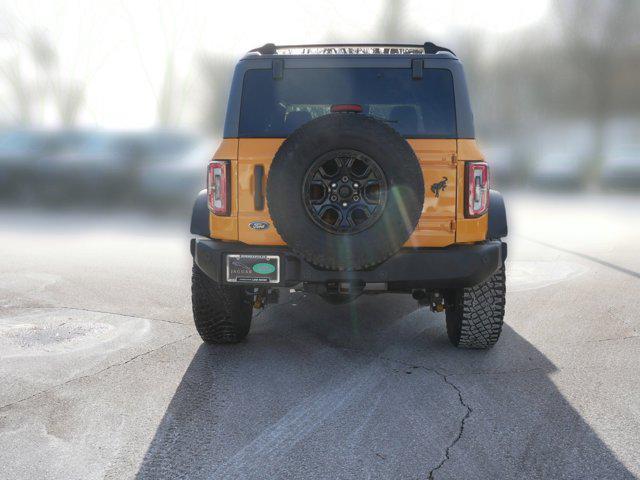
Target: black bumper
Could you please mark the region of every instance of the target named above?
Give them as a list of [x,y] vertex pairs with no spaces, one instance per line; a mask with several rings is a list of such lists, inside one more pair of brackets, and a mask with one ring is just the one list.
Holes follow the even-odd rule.
[[339,282],[396,283],[410,286],[414,288],[450,288],[472,286],[482,282],[493,274],[502,264],[506,256],[506,244],[498,240],[466,245],[458,245],[442,248],[421,248],[403,249],[381,264],[369,270],[344,272],[321,270],[311,265],[286,247],[258,246],[218,241],[205,238],[192,238],[191,243],[191,252],[195,262],[209,277],[218,282],[225,282],[226,255],[234,253],[239,254],[262,254],[279,255],[281,259],[281,268],[280,283],[271,286],[290,287],[303,282],[316,283]]

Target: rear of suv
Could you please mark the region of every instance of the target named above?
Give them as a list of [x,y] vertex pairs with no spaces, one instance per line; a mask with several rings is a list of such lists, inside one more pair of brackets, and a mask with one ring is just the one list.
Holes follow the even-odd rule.
[[333,304],[347,303],[367,293],[409,293],[422,305],[445,314],[448,336],[455,347],[486,348],[493,346],[501,333],[505,303],[506,216],[501,194],[489,188],[489,168],[475,141],[473,118],[462,65],[451,50],[429,43],[422,45],[342,45],[264,46],[249,52],[236,66],[225,119],[224,138],[208,166],[207,189],[200,193],[193,208],[191,252],[194,260],[192,283],[193,314],[198,331],[206,343],[236,343],[249,333],[253,309],[278,301],[280,288],[314,293]]

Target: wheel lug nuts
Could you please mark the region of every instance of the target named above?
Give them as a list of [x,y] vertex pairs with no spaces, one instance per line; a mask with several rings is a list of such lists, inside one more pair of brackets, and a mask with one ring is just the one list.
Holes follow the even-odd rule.
[[348,182],[349,178],[347,176],[343,176],[342,179],[343,182]]
[[353,198],[354,201],[358,201],[359,200],[359,196],[358,195],[354,195]]
[[335,202],[337,201],[337,197],[336,195],[332,195],[330,198],[331,201]]

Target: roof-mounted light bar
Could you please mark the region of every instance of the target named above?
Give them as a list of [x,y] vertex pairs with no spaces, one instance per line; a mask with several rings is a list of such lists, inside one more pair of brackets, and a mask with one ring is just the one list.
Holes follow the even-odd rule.
[[435,54],[439,52],[448,52],[455,56],[454,52],[447,48],[436,45],[431,42],[427,42],[423,45],[405,44],[320,44],[298,45],[282,45],[278,46],[272,43],[267,43],[261,47],[250,50],[249,53],[264,55],[397,55],[412,55]]

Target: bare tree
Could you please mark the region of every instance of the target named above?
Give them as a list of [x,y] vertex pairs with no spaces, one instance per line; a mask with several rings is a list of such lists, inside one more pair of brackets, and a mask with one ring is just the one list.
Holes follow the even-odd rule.
[[28,47],[31,59],[39,74],[37,86],[39,91],[38,98],[43,102],[47,97],[51,97],[57,111],[61,126],[69,127],[74,126],[85,99],[84,93],[85,87],[82,82],[63,78],[57,51],[47,36],[41,31],[36,31],[29,34]]
[[589,109],[589,115],[592,120],[594,129],[594,145],[586,181],[592,185],[599,177],[605,155],[605,132],[606,122],[612,115],[614,93],[613,82],[620,59],[627,58],[629,50],[637,50],[639,46],[638,41],[638,24],[640,24],[640,3],[633,0],[561,0],[555,4],[565,44],[563,46],[567,53],[567,61],[576,65],[578,71],[583,73],[588,84],[589,98],[585,99]]
[[[150,71],[150,62],[144,52],[141,42],[144,24],[132,13],[133,3],[121,2],[121,6],[130,26],[133,43],[139,57],[139,63],[149,87],[155,98],[156,104],[156,117],[158,125],[165,128],[174,127],[181,123],[184,106],[190,100],[192,87],[194,83],[189,70],[182,72],[178,66],[179,54],[184,33],[187,29],[194,29],[202,34],[205,26],[205,19],[200,17],[196,23],[191,17],[180,14],[189,9],[172,10],[172,4],[165,2],[157,2],[155,11],[149,10],[142,19],[148,21],[151,15],[154,15],[154,21],[158,22],[162,27],[164,42],[156,46],[164,56],[163,72],[161,82],[157,83],[157,76]],[[189,60],[193,62],[194,53]]]
[[204,117],[202,123],[207,132],[212,133],[222,132],[228,96],[232,78],[234,62],[230,57],[222,56],[204,56],[201,61],[201,74],[203,85],[204,107]]
[[13,112],[16,123],[20,125],[27,125],[31,123],[32,119],[32,103],[33,99],[31,86],[24,76],[19,57],[13,57],[5,62],[0,68],[0,72],[9,89],[10,98],[9,100],[13,105],[14,112]]
[[[84,103],[85,98],[84,94],[85,86],[83,82],[64,78],[61,69],[57,52],[53,44],[43,32],[38,30],[31,30],[25,33],[15,29],[6,29],[1,40],[11,45],[16,53],[12,58],[4,62],[0,69],[1,78],[7,83],[11,97],[10,101],[14,107],[16,120],[19,124],[26,125],[32,124],[38,120],[35,116],[39,106],[41,111],[44,103],[51,100],[58,113],[59,122],[64,126],[73,126]],[[25,73],[25,64],[31,65],[34,73],[30,76]]]
[[57,87],[55,98],[57,108],[61,124],[68,127],[76,125],[77,119],[85,100],[85,86],[79,83],[77,84],[70,82],[65,82]]
[[405,7],[404,0],[387,0],[385,3],[386,7],[383,11],[380,17],[380,25],[379,29],[382,33],[381,42],[397,43],[406,37],[406,33],[403,28]]
[[157,110],[158,124],[162,127],[170,127],[177,120],[175,110],[176,92],[174,91],[176,80],[176,76],[173,52],[169,52],[166,59],[165,68],[161,87],[158,94],[157,103]]

